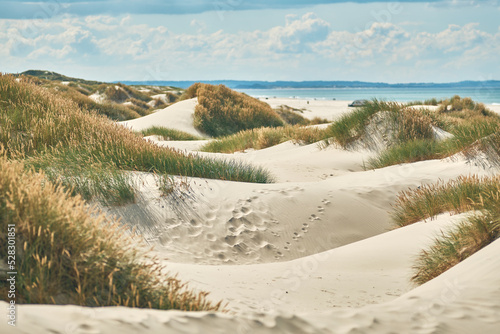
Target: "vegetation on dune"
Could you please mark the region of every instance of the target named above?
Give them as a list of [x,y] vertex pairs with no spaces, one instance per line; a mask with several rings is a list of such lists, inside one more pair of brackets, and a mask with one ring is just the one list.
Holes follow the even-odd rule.
[[482,195],[489,193],[495,192],[500,185],[500,176],[480,178],[476,176],[461,176],[456,179],[445,183],[441,182],[429,185],[423,185],[416,189],[407,190],[400,193],[397,199],[392,212],[392,217],[398,226],[405,226],[423,220],[431,218],[443,212],[460,213],[478,209],[478,204]]
[[[81,166],[85,166],[91,179],[109,179],[110,175],[121,173],[125,170],[155,172],[161,174],[169,174],[251,182],[269,182],[271,179],[267,171],[237,162],[204,158],[193,155],[185,155],[173,150],[159,147],[144,140],[127,129],[107,119],[80,109],[72,101],[59,98],[47,90],[26,82],[16,82],[12,76],[1,76],[0,81],[0,97],[2,112],[0,116],[0,141],[5,147],[9,158],[25,159],[27,165],[47,172],[48,177],[56,178],[65,184],[82,190],[82,194],[99,193],[99,191],[91,192],[86,190],[86,183],[81,187],[77,185],[82,180],[73,176],[82,174]],[[109,191],[118,194],[124,194],[125,198],[131,199],[120,183],[116,184],[111,182]],[[102,183],[97,182],[95,187],[101,187]],[[119,189],[112,189],[116,185]]]
[[[107,117],[116,121],[122,121],[136,118],[150,114],[156,108],[166,107],[167,103],[154,97],[155,95],[165,94],[168,103],[173,103],[178,99],[178,95],[170,91],[171,87],[153,87],[145,88],[133,87],[121,84],[122,83],[111,84],[67,77],[58,73],[47,71],[39,71],[31,70],[22,73],[18,78],[21,80],[26,80],[50,90],[55,94],[71,100],[78,104],[81,108]],[[96,101],[89,97],[94,94],[102,101]]]
[[264,128],[245,130],[238,133],[211,141],[204,145],[200,150],[207,152],[212,152],[231,153],[252,148],[257,149],[262,149],[276,145],[291,140],[298,143],[305,144],[311,144],[325,139],[326,131],[311,127],[306,127],[298,126],[289,126],[273,128]]
[[[161,273],[164,269],[157,260],[143,251],[131,237],[118,227],[118,223],[91,209],[78,197],[71,197],[64,187],[48,182],[46,177],[33,171],[26,171],[21,162],[8,161],[4,153],[0,153],[0,224],[2,232],[0,236],[0,259],[7,259],[9,252],[7,239],[9,227],[15,226],[17,279],[16,284],[16,303],[73,304],[85,306],[123,306],[164,309],[176,309],[193,311],[204,310],[221,310],[221,303],[213,304],[206,297],[206,293],[194,293],[178,280]],[[4,279],[0,279],[0,298],[6,300],[10,284]]]
[[234,91],[222,85],[216,86],[200,83],[196,83],[186,90],[184,98],[198,97],[198,104],[195,109],[194,118],[194,124],[196,128],[205,133],[214,137],[225,136],[244,130],[265,127],[275,127],[284,125],[284,123],[277,113],[271,109],[267,103],[260,101],[245,94]]
[[500,237],[500,176],[493,177],[461,176],[456,179],[445,183],[443,182],[405,191],[400,194],[397,200],[392,214],[395,221],[399,226],[403,226],[434,217],[440,213],[449,212],[454,213],[477,212],[456,227],[435,240],[434,244],[427,250],[422,251],[414,267],[414,275],[411,280],[418,284],[422,284],[439,275]]
[[302,116],[303,110],[298,109],[290,107],[285,105],[282,105],[274,109],[280,117],[281,117],[285,124],[292,125],[301,125],[303,126],[330,123],[328,120],[316,117],[310,120]]
[[423,105],[428,106],[438,106],[441,102],[442,104],[442,100],[437,100],[436,98],[433,98],[429,99],[421,101],[420,100],[416,101],[407,102],[406,105],[409,106]]
[[[429,249],[422,251],[416,263],[413,267],[414,271],[412,281],[417,284],[422,284],[438,276],[491,243],[500,237],[500,227],[498,224],[500,217],[500,211],[498,207],[487,206],[484,209],[485,215],[479,215],[471,217],[443,235],[441,238],[437,238],[434,243]],[[496,205],[498,206],[499,192],[496,195]]]
[[141,131],[141,134],[144,136],[156,135],[162,138],[160,140],[170,140],[185,141],[198,140],[202,140],[203,138],[196,136],[190,134],[182,131],[168,128],[159,126],[154,126],[147,129]]
[[[498,132],[500,125],[500,117],[487,109],[480,103],[475,103],[469,98],[454,97],[445,101],[435,112],[423,109],[416,109],[403,104],[373,100],[352,112],[343,116],[328,128],[329,134],[324,142],[328,145],[334,143],[346,149],[351,148],[360,141],[370,142],[371,136],[378,135],[373,132],[373,123],[385,123],[383,136],[387,139],[388,147],[380,152],[378,156],[369,160],[367,166],[371,168],[380,168],[396,164],[448,157],[460,152],[470,152],[469,147],[478,141],[489,136],[493,136]],[[443,129],[451,134],[450,138],[440,140],[436,138],[435,128]]]
[[329,139],[325,143],[326,145],[333,144],[337,144],[342,147],[347,149],[352,144],[366,134],[366,130],[372,116],[380,112],[388,112],[391,116],[395,116],[400,112],[402,108],[400,104],[395,102],[386,102],[375,99],[366,103],[361,107],[356,108],[354,111],[344,115],[339,119],[331,124],[328,129],[329,133]]
[[[483,153],[488,161],[480,160],[490,165],[500,166],[500,117],[487,109],[483,104],[474,102],[469,98],[455,96],[443,102],[436,111],[410,108],[406,105],[389,102],[372,101],[343,117],[329,127],[330,134],[329,143],[333,142],[345,148],[349,148],[364,136],[373,136],[371,125],[383,118],[390,121],[385,136],[392,137],[392,143],[375,158],[369,161],[368,165],[374,169],[401,163],[444,158],[461,152],[471,159]],[[454,213],[471,212],[470,217],[437,239],[432,246],[421,252],[414,266],[413,283],[422,284],[439,275],[500,237],[500,180],[498,176],[493,177],[461,176],[455,180],[427,185],[401,192],[393,208],[392,216],[397,226],[403,226],[423,220],[430,219],[441,213],[447,212]],[[453,135],[445,139],[437,140],[435,133],[436,126]],[[410,105],[422,104],[420,101]]]

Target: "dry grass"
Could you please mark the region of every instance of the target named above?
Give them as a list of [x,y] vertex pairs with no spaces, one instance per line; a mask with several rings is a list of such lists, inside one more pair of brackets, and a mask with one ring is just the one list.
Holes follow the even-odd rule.
[[147,129],[140,131],[143,136],[157,135],[163,140],[181,141],[202,140],[203,138],[189,134],[189,133],[174,129],[158,126],[154,126]]
[[273,111],[269,105],[245,94],[234,91],[222,85],[216,86],[201,83],[197,83],[186,90],[186,97],[191,97],[194,95],[198,97],[198,104],[195,109],[194,118],[194,125],[201,131],[215,137],[224,136],[236,133],[243,130],[265,127],[275,127],[284,125],[284,123],[275,111]]
[[232,153],[252,148],[257,149],[262,149],[276,145],[291,140],[297,143],[304,144],[310,144],[324,140],[327,133],[325,130],[314,128],[298,126],[284,126],[286,127],[268,128],[263,128],[240,131],[239,133],[211,141],[202,147],[201,151],[209,152]]
[[160,174],[170,174],[252,182],[270,182],[270,176],[266,170],[235,162],[203,158],[192,155],[185,155],[173,150],[162,148],[147,142],[124,127],[115,124],[107,119],[80,109],[71,100],[64,100],[52,94],[47,90],[28,83],[17,83],[12,76],[1,76],[0,81],[0,98],[2,110],[0,117],[0,142],[5,146],[8,156],[12,158],[26,159],[30,166],[47,171],[51,175],[71,176],[76,174],[70,170],[74,166],[84,166],[98,170],[102,167],[121,170],[154,171]]
[[[191,310],[221,310],[221,303],[213,304],[206,297],[206,293],[193,293],[185,285],[175,278],[162,275],[163,268],[156,259],[148,255],[124,231],[119,229],[117,222],[109,220],[103,215],[87,207],[80,197],[71,197],[63,187],[47,182],[45,176],[31,171],[26,172],[22,163],[8,161],[4,154],[0,154],[0,227],[5,232],[10,224],[16,227],[16,269],[18,273],[16,284],[16,303],[71,304],[86,306],[126,306],[146,308]],[[3,231],[0,235],[0,259],[7,259],[7,234]],[[6,301],[9,287],[6,279],[0,279],[0,297]]]

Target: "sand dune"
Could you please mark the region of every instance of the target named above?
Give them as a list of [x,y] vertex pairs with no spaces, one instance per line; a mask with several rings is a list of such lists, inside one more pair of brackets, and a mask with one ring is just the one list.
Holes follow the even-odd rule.
[[[214,300],[224,299],[228,304],[229,313],[202,313],[130,309],[122,307],[92,308],[65,306],[22,305],[18,309],[18,327],[12,328],[1,322],[0,333],[312,333],[498,333],[500,318],[500,241],[495,242],[430,282],[416,288],[409,283],[413,258],[443,231],[453,226],[467,215],[443,214],[432,220],[393,230],[389,212],[399,191],[424,184],[471,174],[486,175],[497,172],[469,162],[458,156],[444,160],[432,160],[365,171],[362,165],[373,153],[369,151],[346,151],[334,148],[321,149],[315,144],[302,146],[287,142],[270,148],[230,154],[219,154],[195,152],[203,142],[156,142],[160,144],[208,156],[244,161],[267,168],[278,181],[272,184],[254,184],[192,178],[174,178],[182,187],[165,197],[160,196],[154,175],[135,173],[141,193],[136,204],[104,209],[119,217],[147,240],[170,271],[196,289],[208,291]],[[137,131],[153,125],[162,125],[199,135],[190,123],[196,99],[180,102],[143,118],[122,123]],[[335,119],[348,110],[346,101],[305,101],[289,99],[268,99],[268,103],[274,106],[285,104],[298,109],[305,108],[303,116]]]
[[140,131],[155,126],[160,126],[180,130],[196,136],[208,137],[194,128],[192,117],[194,113],[194,108],[197,103],[197,98],[187,100],[181,101],[170,106],[164,109],[159,110],[147,116],[128,121],[121,122],[119,123],[134,131]]

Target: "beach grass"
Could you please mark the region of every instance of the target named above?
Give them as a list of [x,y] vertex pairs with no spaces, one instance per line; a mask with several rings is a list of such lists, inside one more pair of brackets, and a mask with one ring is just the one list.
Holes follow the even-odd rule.
[[447,212],[454,214],[469,212],[470,216],[454,228],[441,234],[429,248],[421,251],[413,267],[414,271],[412,281],[417,284],[422,284],[439,275],[500,237],[500,176],[480,177],[473,175],[471,176],[461,176],[454,180],[427,185],[423,185],[417,188],[401,192],[393,207],[392,218],[397,225],[401,227],[424,220],[432,220],[436,215]]
[[227,136],[238,132],[244,130],[265,127],[272,127],[283,126],[284,123],[277,113],[266,103],[242,93],[234,91],[222,85],[215,86],[207,84],[197,83],[187,89],[184,98],[190,98],[196,96],[198,99],[198,104],[195,108],[194,117],[194,126],[201,131],[213,137]]
[[[209,310],[213,311],[222,310],[221,303],[211,303],[204,292],[193,292],[179,280],[164,273],[165,268],[141,246],[113,220],[93,209],[89,208],[79,196],[71,196],[63,185],[50,183],[45,175],[26,169],[21,162],[8,160],[3,149],[0,155],[0,225],[3,232],[15,228],[16,251],[16,303],[55,304],[74,304],[84,306],[122,306],[193,311]],[[0,258],[6,259],[9,253],[6,233],[0,233]],[[6,301],[10,285],[5,279],[0,279],[0,297]]]
[[480,177],[472,175],[470,176],[461,176],[456,179],[445,182],[440,182],[428,185],[423,185],[416,189],[411,189],[400,193],[393,207],[392,218],[398,226],[405,226],[423,220],[429,219],[441,213],[450,212],[455,214],[477,209],[477,205],[480,201],[482,194],[490,193],[496,190],[500,185],[500,177]]
[[[26,165],[41,170],[45,170],[48,176],[58,175],[50,171],[65,171],[62,175],[68,182],[77,179],[70,177],[82,172],[74,166],[98,166],[104,170],[103,175],[112,175],[115,170],[154,172],[161,174],[169,174],[248,182],[269,182],[273,179],[266,170],[239,162],[205,158],[194,155],[186,155],[174,150],[159,147],[144,140],[129,130],[103,117],[81,109],[71,100],[63,99],[53,94],[48,90],[26,82],[18,82],[11,76],[5,75],[0,78],[0,99],[3,103],[0,118],[0,141],[4,146],[10,159],[26,159]],[[75,189],[83,189],[75,184]]]
[[324,140],[327,133],[325,130],[319,129],[312,127],[305,127],[297,125],[290,126],[271,128],[266,127],[257,129],[244,130],[232,135],[216,139],[209,142],[200,148],[201,151],[209,152],[232,153],[252,148],[255,149],[262,149],[277,145],[284,142],[291,140],[296,143],[305,144],[310,144]]
[[337,144],[341,147],[346,149],[350,147],[351,144],[365,134],[366,128],[372,116],[379,112],[399,112],[401,108],[401,104],[394,102],[389,102],[373,99],[362,106],[349,113],[343,115],[341,118],[334,122],[328,127],[329,135],[327,140],[325,140],[325,145]]
[[483,190],[479,195],[477,200],[469,199],[468,208],[474,208],[476,214],[472,214],[454,228],[444,233],[439,237],[434,240],[434,242],[428,249],[421,251],[413,267],[414,274],[412,277],[412,281],[417,284],[422,284],[436,277],[488,245],[500,237],[500,184],[496,177],[494,187],[490,184],[485,187],[492,189]]
[[201,140],[204,138],[197,136],[193,135],[186,132],[161,126],[155,126],[142,130],[141,133],[144,136],[149,136],[154,135],[159,136],[161,140],[184,141]]

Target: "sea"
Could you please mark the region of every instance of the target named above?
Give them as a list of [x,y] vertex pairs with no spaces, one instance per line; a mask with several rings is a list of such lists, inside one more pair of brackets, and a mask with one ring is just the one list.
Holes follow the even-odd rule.
[[465,87],[445,88],[436,87],[408,88],[404,87],[390,88],[286,88],[264,89],[234,89],[253,97],[262,98],[290,98],[314,100],[341,100],[350,101],[362,99],[371,99],[375,98],[379,100],[404,102],[419,101],[435,98],[439,100],[450,98],[455,95],[472,98],[474,101],[489,104],[500,105],[500,87],[484,87],[467,88]]

